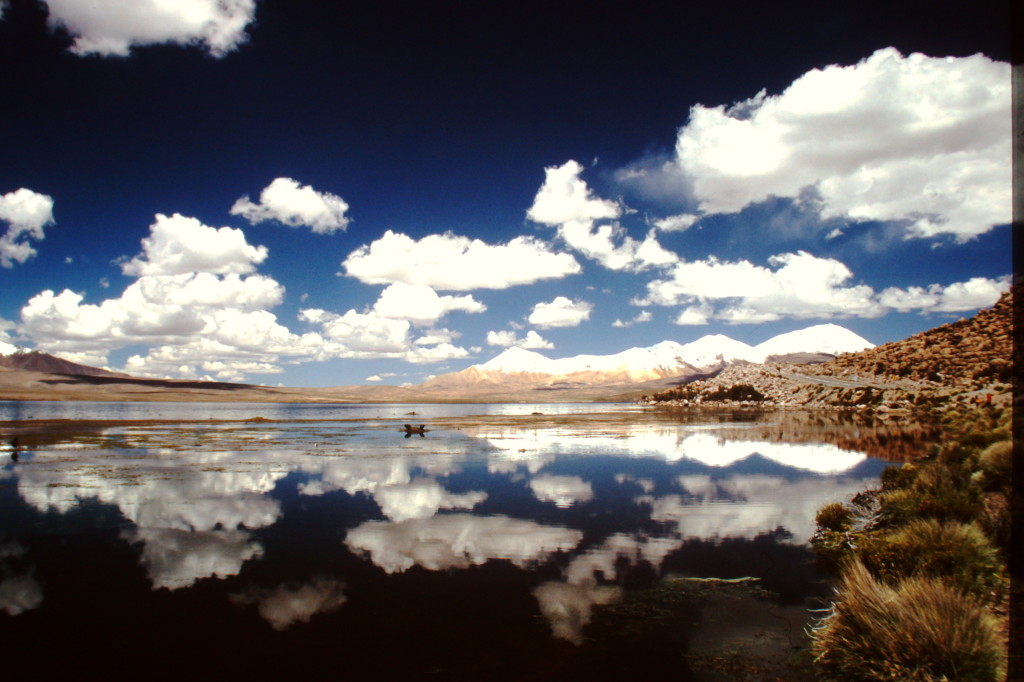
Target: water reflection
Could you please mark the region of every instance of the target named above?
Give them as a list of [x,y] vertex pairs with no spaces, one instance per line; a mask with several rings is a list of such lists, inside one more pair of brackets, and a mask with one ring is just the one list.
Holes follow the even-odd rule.
[[[546,405],[444,410],[435,405],[415,411],[431,415],[426,436],[406,439],[401,429],[408,406],[342,411],[344,418],[305,409],[301,421],[208,419],[169,423],[21,424],[3,426],[32,447],[18,462],[8,461],[0,475],[0,622],[36,610],[40,629],[67,615],[57,600],[43,600],[43,589],[65,590],[60,565],[94,554],[117,566],[118,584],[83,559],[81,578],[113,593],[144,582],[151,596],[134,590],[132,614],[143,604],[195,616],[196,607],[217,619],[256,618],[268,633],[306,628],[318,638],[340,628],[358,640],[366,629],[420,636],[473,624],[446,625],[445,615],[472,611],[482,630],[516,628],[515,640],[582,645],[596,610],[622,599],[626,589],[669,573],[744,575],[755,566],[740,557],[753,546],[773,564],[807,556],[815,511],[827,501],[841,500],[873,484],[885,462],[844,445],[874,427],[852,423],[819,438],[782,437],[793,426],[768,417],[739,423],[716,419],[677,419],[621,406],[595,412],[595,406],[559,407],[558,415]],[[373,614],[408,585],[403,609],[426,608],[432,615],[383,623]],[[508,599],[495,614],[473,609],[484,597]],[[818,588],[806,581],[793,589],[791,599],[801,600]],[[494,660],[514,655],[495,641]],[[132,560],[141,580],[131,579],[126,560]],[[446,650],[449,657],[464,655],[454,644]],[[131,639],[139,635],[119,629],[116,636]]]

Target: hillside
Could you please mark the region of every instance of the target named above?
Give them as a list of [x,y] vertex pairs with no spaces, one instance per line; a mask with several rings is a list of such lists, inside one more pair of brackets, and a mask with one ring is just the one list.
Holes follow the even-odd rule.
[[79,364],[37,351],[27,351],[19,350],[10,354],[4,355],[0,354],[0,368],[11,370],[20,370],[53,374],[85,376],[126,376],[106,370]]
[[951,401],[991,401],[998,403],[1009,401],[1013,374],[1013,291],[1009,291],[991,308],[980,311],[973,317],[946,324],[899,341],[839,356],[822,364],[802,366],[771,362],[755,365],[729,367],[715,377],[656,393],[642,401],[651,404],[683,406],[741,404],[769,407],[828,407],[857,409],[898,416],[912,410],[925,411],[947,405]]

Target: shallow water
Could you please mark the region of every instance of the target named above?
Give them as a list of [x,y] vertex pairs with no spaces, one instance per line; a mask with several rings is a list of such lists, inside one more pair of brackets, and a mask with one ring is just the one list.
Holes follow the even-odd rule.
[[[654,637],[627,634],[669,613],[648,598],[667,576],[718,578],[756,577],[771,594],[756,603],[803,612],[829,593],[808,546],[816,509],[874,485],[886,463],[882,444],[905,443],[892,428],[784,416],[651,412],[629,405],[321,405],[98,403],[0,403],[0,633],[15,670],[36,670],[41,656],[55,673],[178,677],[193,674],[240,677],[406,675],[414,679],[573,679],[574,674],[606,679],[624,672],[673,672],[678,680],[701,678],[688,661],[714,609],[692,599],[672,602],[671,624]],[[428,425],[425,435],[404,433],[405,422]],[[790,624],[786,635],[795,646],[801,635]]]

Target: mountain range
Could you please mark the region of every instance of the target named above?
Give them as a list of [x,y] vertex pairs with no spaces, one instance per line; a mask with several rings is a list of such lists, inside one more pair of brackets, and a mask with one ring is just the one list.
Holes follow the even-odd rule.
[[[873,344],[849,330],[835,324],[823,324],[776,336],[754,347],[723,335],[708,335],[688,344],[667,340],[645,348],[633,348],[610,355],[584,355],[555,359],[517,347],[509,348],[491,360],[457,372],[436,376],[415,387],[357,386],[317,389],[291,389],[192,381],[140,379],[74,364],[39,352],[0,353],[0,386],[11,383],[9,399],[20,395],[42,400],[68,389],[103,385],[108,399],[113,399],[115,384],[128,392],[119,399],[186,399],[171,397],[177,391],[201,391],[205,398],[289,401],[458,401],[581,400],[612,399],[632,392],[656,390],[698,378],[713,375],[730,365],[762,363],[768,361],[807,363],[828,361],[838,355],[873,348]],[[21,377],[14,377],[11,370],[20,370]]]
[[581,355],[554,360],[536,352],[516,347],[510,348],[487,362],[472,366],[463,371],[437,376],[423,383],[422,388],[435,388],[492,384],[573,383],[589,384],[641,382],[672,377],[684,377],[710,374],[732,364],[747,363],[757,364],[769,361],[809,362],[824,361],[843,353],[855,352],[874,347],[871,343],[853,332],[835,324],[823,324],[776,336],[754,347],[720,334],[706,336],[687,344],[667,340],[645,348],[633,348],[611,355]]

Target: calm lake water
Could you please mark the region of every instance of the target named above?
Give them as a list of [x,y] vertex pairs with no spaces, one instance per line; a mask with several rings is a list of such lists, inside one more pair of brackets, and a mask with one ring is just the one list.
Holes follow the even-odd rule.
[[[885,426],[830,422],[807,416],[656,412],[629,405],[319,405],[0,402],[0,629],[8,671],[123,677],[327,678],[494,679],[606,679],[670,671],[679,679],[700,679],[681,655],[707,637],[710,609],[681,605],[657,636],[630,636],[640,622],[669,616],[635,595],[648,595],[668,577],[761,578],[767,607],[805,612],[830,594],[808,545],[817,508],[875,485],[888,455],[903,457],[922,439]],[[406,421],[429,429],[423,436],[402,431]],[[107,420],[96,424],[47,420]]]

